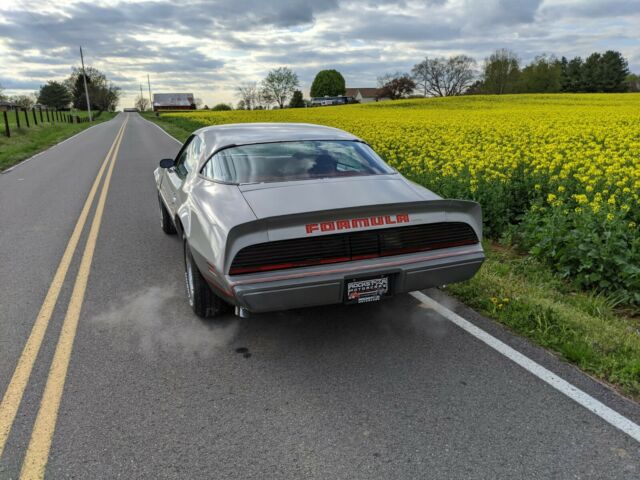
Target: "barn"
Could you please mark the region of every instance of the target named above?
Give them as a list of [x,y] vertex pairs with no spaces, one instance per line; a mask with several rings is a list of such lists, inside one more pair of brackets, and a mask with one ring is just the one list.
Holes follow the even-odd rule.
[[153,111],[172,110],[195,110],[196,106],[194,96],[192,93],[159,93],[153,95]]

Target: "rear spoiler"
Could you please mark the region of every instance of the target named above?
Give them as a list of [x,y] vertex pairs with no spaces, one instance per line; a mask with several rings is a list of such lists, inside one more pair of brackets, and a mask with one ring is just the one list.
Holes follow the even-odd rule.
[[444,222],[460,222],[470,224],[479,239],[482,239],[482,218],[481,207],[476,201],[441,199],[376,205],[315,211],[262,218],[237,225],[228,232],[225,253],[225,271],[239,250],[249,245],[274,241],[311,236],[326,235],[351,231],[369,230],[397,226]]

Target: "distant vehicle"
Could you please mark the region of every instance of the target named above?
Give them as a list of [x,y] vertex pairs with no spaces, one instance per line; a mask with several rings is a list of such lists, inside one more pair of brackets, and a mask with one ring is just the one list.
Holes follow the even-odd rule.
[[175,159],[163,159],[154,173],[158,193],[162,230],[169,235],[177,233],[182,237],[187,295],[194,312],[201,317],[214,317],[234,305],[238,315],[328,304],[374,302],[391,295],[466,280],[473,276],[483,262],[481,207],[473,201],[447,200],[409,181],[385,163],[366,142],[340,129],[308,124],[246,123],[200,128],[189,137]]
[[138,108],[134,107],[130,107],[128,108],[124,108],[124,112],[139,112],[140,110]]
[[341,96],[333,96],[335,97],[328,96],[323,97],[315,97],[311,99],[311,106],[323,106],[342,105],[352,103],[358,103],[353,97]]

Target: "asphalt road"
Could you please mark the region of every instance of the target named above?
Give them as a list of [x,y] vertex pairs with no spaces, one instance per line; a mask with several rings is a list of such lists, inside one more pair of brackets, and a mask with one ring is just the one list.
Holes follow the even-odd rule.
[[[185,299],[179,239],[162,234],[152,172],[159,159],[175,155],[179,144],[136,114],[123,114],[95,127],[0,176],[0,393],[6,392],[97,173],[127,117],[110,184],[76,329],[62,328],[70,305],[78,300],[75,281],[82,276],[81,260],[97,206],[92,207],[37,354],[22,396],[11,400],[17,407],[0,461],[0,478],[19,478],[28,451],[44,453],[47,478],[219,478],[256,479],[555,478],[640,479],[640,443],[406,294],[374,305],[330,307],[262,315],[243,320],[231,316],[214,324],[194,318]],[[437,292],[428,292],[459,314],[632,421],[640,423],[640,408],[590,378]],[[69,365],[49,378],[57,343],[71,332]],[[51,415],[49,384],[64,387],[57,415]],[[41,442],[40,416],[51,422],[52,443]]]

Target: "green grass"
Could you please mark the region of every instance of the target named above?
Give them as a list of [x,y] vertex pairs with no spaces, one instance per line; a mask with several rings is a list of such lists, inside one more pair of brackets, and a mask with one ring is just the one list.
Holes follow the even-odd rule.
[[180,141],[184,142],[193,131],[201,127],[201,125],[191,121],[185,117],[177,119],[173,118],[170,122],[161,117],[157,117],[154,112],[141,112],[141,114],[144,118],[157,124],[170,134]]
[[[32,113],[29,114],[30,127],[27,129],[23,113],[20,114],[21,128],[17,129],[14,112],[7,112],[10,122],[11,137],[4,136],[4,122],[3,117],[0,126],[0,171],[4,170],[37,153],[97,123],[111,119],[116,114],[104,112],[97,118],[92,123],[88,122],[76,124],[72,124],[61,122],[45,122],[41,123],[39,113],[37,113],[38,125],[34,125]],[[73,113],[86,118],[86,112]]]
[[[470,281],[449,286],[447,291],[477,311],[500,322],[513,331],[528,338],[578,366],[591,375],[612,385],[628,396],[640,400],[640,320],[635,311],[619,311],[615,302],[602,295],[585,292],[554,274],[549,267],[529,256],[520,254],[511,249],[487,242],[485,246],[487,253],[487,260],[477,275]],[[151,113],[143,113],[144,117],[159,125],[179,140],[184,141],[191,133],[202,125],[185,117],[159,118]]]

